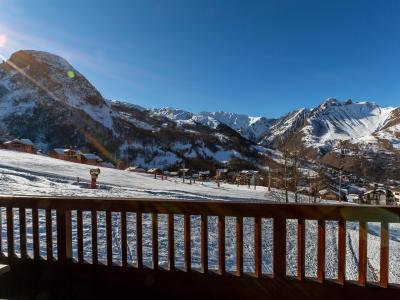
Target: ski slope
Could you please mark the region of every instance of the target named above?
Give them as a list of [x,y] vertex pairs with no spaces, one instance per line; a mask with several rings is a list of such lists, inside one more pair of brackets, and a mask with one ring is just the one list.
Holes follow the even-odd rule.
[[[89,188],[89,170],[92,166],[73,163],[42,156],[4,150],[0,150],[0,194],[7,195],[95,196],[100,197],[131,197],[191,200],[248,201],[280,201],[276,191],[268,193],[264,187],[258,186],[256,190],[223,183],[219,189],[213,182],[191,184],[182,183],[181,179],[169,178],[168,180],[154,179],[152,175],[134,173],[101,167],[101,173],[98,180],[99,188],[95,190]],[[358,223],[347,223],[346,271],[347,279],[356,280],[358,275]],[[372,281],[379,280],[380,224],[368,224],[368,278]],[[329,221],[326,225],[326,277],[334,279],[337,275],[337,222]],[[316,221],[306,221],[306,276],[313,277],[316,273],[317,243],[316,244]],[[400,227],[392,223],[390,235],[390,258],[389,281],[400,283],[400,271],[397,267],[400,262]],[[297,266],[297,221],[287,220],[287,273],[295,275]],[[249,272],[254,271],[254,242],[253,238],[254,218],[244,218],[244,271]],[[236,219],[226,217],[226,265],[228,270],[234,271],[236,267],[235,251],[236,247]],[[263,218],[263,273],[272,273],[272,220]],[[210,269],[218,267],[217,241],[217,217],[208,217],[209,241],[209,261]],[[192,267],[200,267],[200,216],[192,216]],[[183,266],[183,216],[175,214],[175,258],[177,267]],[[151,238],[152,230],[151,215],[143,214],[143,242],[144,264],[151,265]],[[167,215],[159,215],[159,265],[167,264]],[[128,214],[128,260],[134,265],[136,258],[136,214]],[[117,263],[121,261],[120,217],[119,213],[113,213],[113,251],[114,259]],[[89,212],[84,212],[84,256],[86,260],[91,261],[91,220]],[[98,213],[99,260],[104,261],[106,257],[105,238],[105,213]],[[6,226],[5,210],[2,209],[3,251],[7,251]],[[72,212],[73,220],[73,239],[74,255],[77,256],[76,212]],[[31,215],[27,210],[28,247],[32,248]],[[45,230],[40,230],[41,253],[46,254]],[[45,220],[44,212],[39,210],[39,223],[44,226]],[[15,248],[19,252],[18,239]],[[56,237],[55,227],[52,235]],[[15,238],[20,235],[16,231]]]

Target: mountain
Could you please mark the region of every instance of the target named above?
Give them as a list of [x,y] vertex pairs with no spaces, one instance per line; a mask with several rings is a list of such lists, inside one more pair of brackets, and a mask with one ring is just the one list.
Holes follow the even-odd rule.
[[214,168],[233,158],[249,162],[249,167],[263,164],[262,154],[272,147],[277,155],[284,150],[297,151],[305,158],[312,161],[318,159],[328,165],[368,175],[399,177],[400,170],[398,157],[400,149],[400,108],[383,107],[371,102],[340,101],[331,97],[314,108],[301,108],[276,119],[224,112],[205,112],[195,113],[173,108],[146,108],[120,101],[105,99],[95,87],[77,70],[61,57],[45,52],[27,50],[14,53],[7,61],[0,64],[0,138],[5,139],[15,137],[30,138],[43,152],[53,147],[76,145],[87,151],[95,151],[105,159],[129,165],[134,164],[150,167],[177,168],[184,162],[198,169]]
[[392,176],[399,176],[400,172],[392,170],[399,168],[398,158],[400,147],[400,108],[382,107],[372,102],[365,102],[341,101],[329,98],[314,109],[301,109],[288,114],[272,126],[260,142],[260,144],[281,149],[296,150],[300,152],[302,156],[312,159],[320,158],[326,164],[349,171],[361,173],[365,176],[373,174],[377,176],[384,174]]
[[184,157],[187,164],[195,165],[199,168],[215,168],[222,161],[227,161],[234,157],[254,162],[258,153],[252,148],[255,144],[220,122],[211,127],[195,123],[180,124],[161,115],[156,115],[150,111],[135,105],[105,99],[93,85],[77,70],[61,57],[45,52],[27,50],[14,53],[9,60],[0,64],[0,134],[3,138],[18,137],[31,138],[39,148],[45,151],[53,147],[74,145],[91,151],[95,151],[105,159],[144,166],[168,167],[180,165]]
[[275,119],[268,119],[264,117],[258,117],[226,112],[207,112],[193,113],[179,109],[169,108],[163,108],[159,109],[151,109],[150,111],[151,115],[165,117],[180,124],[189,124],[194,125],[199,124],[213,128],[217,128],[219,124],[224,124],[235,130],[247,139],[254,141],[258,141],[265,133],[277,120]]

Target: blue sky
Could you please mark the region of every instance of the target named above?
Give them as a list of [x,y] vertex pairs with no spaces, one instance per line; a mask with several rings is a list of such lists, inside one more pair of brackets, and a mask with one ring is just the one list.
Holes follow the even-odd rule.
[[33,49],[49,51],[65,57],[93,83],[107,98],[123,100],[148,107],[172,106],[195,111],[213,111],[220,110],[275,117],[300,107],[313,107],[328,97],[335,97],[339,99],[370,100],[385,106],[397,106],[400,102],[400,1],[304,1],[300,0],[258,1],[207,1],[175,0],[118,1],[71,0],[65,1],[43,0],[0,0],[0,54],[7,57],[14,51],[21,49]]

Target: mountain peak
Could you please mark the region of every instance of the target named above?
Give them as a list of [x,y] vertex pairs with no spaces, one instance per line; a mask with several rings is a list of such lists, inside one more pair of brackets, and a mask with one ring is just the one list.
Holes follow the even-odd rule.
[[30,67],[37,67],[45,65],[52,68],[66,72],[69,71],[75,71],[71,64],[61,57],[57,55],[48,52],[32,50],[21,50],[12,54],[8,61],[12,62],[17,66],[21,68]]

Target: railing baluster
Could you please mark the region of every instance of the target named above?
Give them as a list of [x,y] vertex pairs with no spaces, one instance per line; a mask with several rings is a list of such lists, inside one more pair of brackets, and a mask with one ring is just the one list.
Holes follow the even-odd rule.
[[3,243],[2,234],[3,230],[2,225],[3,214],[2,210],[3,212],[3,207],[0,207],[0,257],[4,256],[3,253]]
[[218,254],[219,268],[219,272],[222,276],[225,272],[225,217],[223,216],[219,216],[218,219]]
[[255,217],[254,230],[254,242],[255,254],[254,252],[255,258],[255,273],[256,277],[261,277],[262,275],[262,219],[259,217]]
[[112,266],[113,262],[112,255],[112,214],[111,210],[106,210],[106,242],[107,260],[107,264],[108,266]]
[[143,267],[143,257],[142,234],[142,214],[141,212],[137,212],[136,215],[136,231],[137,237],[136,235],[137,259],[137,267],[138,269],[142,269]]
[[318,230],[317,228],[318,241],[317,258],[318,256],[317,265],[317,280],[321,283],[323,283],[325,279],[325,221],[323,220],[318,220]]
[[71,215],[71,211],[61,209],[57,209],[56,213],[57,217],[57,238],[58,260],[62,263],[64,263],[72,258],[72,228]]
[[83,263],[84,263],[83,244],[83,215],[82,210],[78,209],[77,212],[77,241],[78,259],[78,263],[82,264]]
[[184,249],[185,267],[185,271],[190,273],[191,269],[191,234],[190,215],[184,215]]
[[346,224],[344,220],[340,220],[338,223],[338,283],[340,284],[344,284],[345,280],[346,262]]
[[98,263],[98,243],[97,224],[97,212],[96,210],[92,210],[91,213],[91,221],[92,241],[92,263],[95,265],[99,264]]
[[305,230],[306,232],[305,224],[305,220],[300,218],[297,223],[297,252],[297,279],[300,280],[304,280],[305,278]]
[[201,238],[201,272],[204,273],[208,273],[208,227],[207,216],[205,215],[201,215],[201,234],[200,232]]
[[8,207],[6,208],[7,218],[7,236],[8,254],[8,258],[11,259],[15,256],[14,245],[14,226],[13,209],[12,207]]
[[121,251],[122,267],[127,267],[128,263],[127,265],[127,218],[126,220],[127,213],[126,211],[122,211],[121,214]]
[[52,261],[53,259],[53,252],[52,229],[52,221],[51,208],[46,208],[45,212],[46,226],[46,245],[47,261]]
[[[19,217],[20,237],[20,241],[21,257],[22,259],[26,259],[28,257],[27,252],[27,244],[26,225],[26,212],[25,208],[20,208],[19,211]],[[1,225],[1,221],[0,223]]]
[[158,269],[158,215],[157,213],[153,213],[152,216],[152,253],[153,269],[156,270]]
[[170,271],[173,271],[175,267],[175,260],[174,249],[175,245],[174,238],[174,216],[173,214],[169,214],[168,217],[168,260],[169,266],[168,266]]
[[389,250],[389,226],[388,222],[382,220],[381,225],[381,242],[380,263],[380,286],[384,288],[388,288],[388,282]]
[[32,224],[33,244],[33,255],[34,259],[39,259],[40,257],[40,253],[39,234],[39,227],[38,212],[38,208],[32,208]]
[[280,217],[274,217],[273,226],[273,278],[281,278],[281,279],[286,277],[286,218],[278,216]]
[[243,217],[237,217],[236,220],[236,255],[237,273],[238,277],[243,275]]
[[366,282],[367,272],[367,231],[366,227],[367,225],[365,221],[360,221],[359,224],[359,272],[358,279],[359,283],[361,286],[365,286]]

